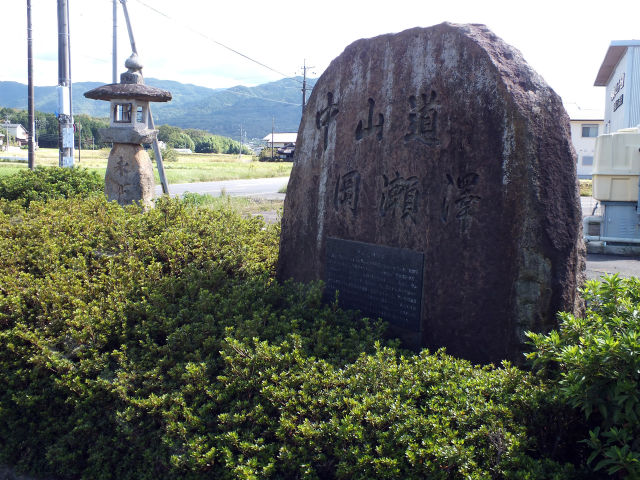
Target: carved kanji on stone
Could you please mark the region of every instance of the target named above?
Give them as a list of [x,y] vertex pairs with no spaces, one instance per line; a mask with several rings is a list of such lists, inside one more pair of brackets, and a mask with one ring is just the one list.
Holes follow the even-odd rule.
[[116,172],[121,176],[124,176],[128,170],[129,163],[124,160],[122,156],[120,156],[115,168]]
[[417,201],[419,192],[418,189],[418,178],[414,176],[405,179],[395,172],[395,177],[391,179],[383,174],[384,186],[382,190],[379,209],[380,213],[383,217],[389,213],[393,215],[397,212],[403,220],[409,218],[414,224],[416,221]]
[[374,126],[374,110],[375,102],[372,98],[368,98],[368,113],[366,126],[364,125],[362,120],[359,121],[355,133],[356,140],[360,140],[375,132],[377,140],[382,140],[383,136],[384,118],[383,113],[378,113],[376,116],[376,122]]
[[[480,201],[481,197],[475,193],[476,188],[479,180],[479,174],[473,172],[460,175],[455,179],[449,174],[446,175],[447,183],[447,193],[443,199],[441,219],[445,224],[449,218],[449,212],[452,202],[455,208],[455,218],[460,219],[466,219],[470,216],[473,205]],[[449,193],[453,189],[453,196]]]
[[435,91],[431,90],[429,97],[426,93],[422,93],[417,97],[412,95],[408,98],[410,109],[408,116],[409,122],[408,132],[405,135],[405,140],[409,141],[414,139],[426,144],[433,145],[438,143],[437,129],[438,113],[436,99],[437,95]]
[[339,176],[336,182],[334,197],[334,206],[336,210],[340,210],[344,206],[348,207],[355,215],[357,210],[360,187],[360,175],[356,170],[348,172],[346,175]]
[[339,112],[338,107],[338,102],[334,102],[333,92],[327,92],[327,105],[320,110],[316,114],[316,127],[319,129],[323,129],[324,149],[326,150],[328,143],[328,131],[330,122]]

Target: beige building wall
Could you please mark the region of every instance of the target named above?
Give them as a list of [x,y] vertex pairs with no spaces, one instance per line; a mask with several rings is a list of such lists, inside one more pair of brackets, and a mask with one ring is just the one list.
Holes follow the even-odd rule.
[[576,165],[577,173],[579,178],[591,178],[594,161],[595,143],[597,136],[605,133],[604,128],[604,120],[601,112],[581,109],[575,105],[565,106],[570,117],[571,137],[574,148],[576,152]]

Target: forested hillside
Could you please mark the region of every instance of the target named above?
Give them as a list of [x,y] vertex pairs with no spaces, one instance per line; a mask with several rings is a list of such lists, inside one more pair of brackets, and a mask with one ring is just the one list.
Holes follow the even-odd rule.
[[[168,90],[172,93],[173,100],[166,104],[155,104],[153,110],[156,124],[169,124],[184,128],[200,129],[215,134],[239,139],[241,126],[248,139],[261,138],[271,131],[273,120],[277,131],[297,131],[301,116],[301,77],[296,77],[251,87],[238,86],[226,89],[214,89],[172,81],[149,78],[145,80],[147,84]],[[74,113],[106,118],[108,114],[107,102],[86,99],[82,94],[100,85],[100,82],[79,82],[73,84],[72,95]],[[0,106],[27,110],[27,85],[14,82],[0,82]],[[56,86],[34,87],[35,105],[37,110],[48,113],[54,113],[57,108]],[[315,83],[315,78],[307,81],[308,89],[307,96]]]

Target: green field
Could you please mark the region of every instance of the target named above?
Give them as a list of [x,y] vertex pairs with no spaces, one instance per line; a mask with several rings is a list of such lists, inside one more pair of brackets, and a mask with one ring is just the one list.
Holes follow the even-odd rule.
[[[177,154],[177,160],[163,163],[169,184],[225,180],[275,177],[286,176],[290,174],[292,164],[288,162],[257,162],[253,157],[246,155],[241,156],[226,154]],[[104,175],[109,153],[108,148],[99,150],[82,150],[78,161],[78,153],[76,149],[75,165],[79,167],[97,171],[100,175]],[[16,163],[6,159],[0,162],[0,176],[9,175],[27,167],[23,159],[27,157],[27,150],[22,150],[17,153],[3,153],[2,157],[16,157]],[[35,166],[58,166],[58,149],[43,149],[36,150]],[[159,180],[154,161],[153,163],[157,183]]]

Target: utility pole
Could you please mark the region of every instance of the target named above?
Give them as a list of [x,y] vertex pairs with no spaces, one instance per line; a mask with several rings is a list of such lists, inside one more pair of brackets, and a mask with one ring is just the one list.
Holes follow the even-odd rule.
[[6,119],[5,120],[6,134],[5,151],[9,152],[9,126],[10,124],[8,116],[4,118]]
[[304,111],[306,103],[306,75],[307,69],[314,68],[313,66],[309,67],[306,66],[306,58],[305,60],[304,58],[302,70],[303,68],[303,76],[302,97],[302,111],[304,114]]
[[274,125],[275,119],[276,118],[272,117],[272,128],[271,147],[271,159],[273,162],[274,158]]
[[35,148],[34,143],[35,125],[34,116],[35,118],[34,101],[33,68],[32,35],[31,8],[31,0],[27,0],[27,31],[28,77],[28,120],[29,124],[28,129],[29,134],[28,141],[28,166],[32,171],[35,167]]
[[118,0],[113,0],[113,34],[112,57],[112,83],[117,83],[118,81],[117,50],[117,6]]
[[81,161],[82,138],[81,136],[82,126],[79,122],[77,125],[76,123],[78,134],[79,145],[78,154],[78,163],[82,162]]
[[242,140],[243,128],[241,123],[240,128],[240,140],[239,157],[237,158],[241,159],[242,157],[242,144],[243,146]]
[[73,119],[71,108],[71,87],[70,72],[69,49],[69,13],[67,0],[57,0],[58,36],[58,112],[60,146],[59,155],[59,167],[73,167],[74,161],[74,142]]

